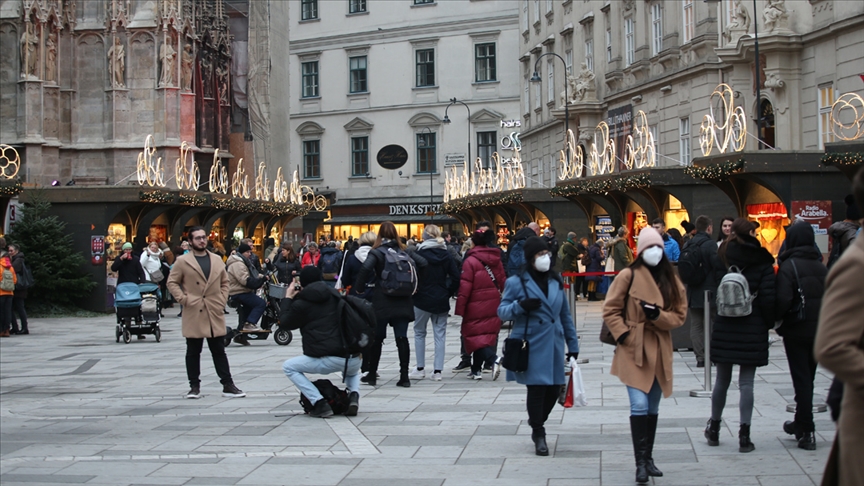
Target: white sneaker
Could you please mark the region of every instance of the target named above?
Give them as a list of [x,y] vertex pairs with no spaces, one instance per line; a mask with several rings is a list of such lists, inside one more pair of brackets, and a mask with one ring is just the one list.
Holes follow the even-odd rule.
[[243,330],[246,331],[261,331],[261,327],[260,329],[256,324],[250,323],[246,323],[244,326]]
[[483,372],[479,371],[475,373],[471,372],[468,373],[468,379],[477,380],[482,380],[483,378],[482,373]]
[[498,379],[501,373],[502,366],[501,365],[501,358],[499,357],[496,361],[494,367],[493,376],[492,380],[494,381]]
[[409,379],[421,379],[425,378],[425,370],[419,370],[415,367],[409,374]]
[[442,381],[443,377],[441,372],[435,372],[434,374],[433,372],[432,379],[434,381]]

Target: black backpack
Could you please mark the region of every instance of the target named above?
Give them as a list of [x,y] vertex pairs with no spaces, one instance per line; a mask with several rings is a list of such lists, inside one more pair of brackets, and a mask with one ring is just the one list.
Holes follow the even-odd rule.
[[22,271],[17,276],[17,282],[15,285],[15,290],[18,291],[27,289],[32,287],[36,283],[29,268],[22,261]]
[[333,252],[329,252],[321,255],[318,265],[322,272],[324,280],[334,280],[336,275],[340,271],[339,266],[339,259],[341,255],[337,250]]
[[[349,403],[348,395],[347,391],[338,388],[329,379],[319,379],[312,382],[321,394],[324,400],[326,400],[335,415],[344,414],[348,407]],[[301,393],[300,400],[301,405],[305,413],[309,413],[314,409],[314,405],[306,396]]]
[[376,250],[383,259],[384,263],[383,269],[381,275],[376,284],[376,292],[379,291],[386,295],[394,297],[410,297],[416,292],[417,286],[417,273],[412,259],[406,252],[400,249],[395,249],[387,247],[383,247]]
[[343,346],[348,354],[362,353],[371,347],[375,340],[376,317],[372,304],[364,299],[349,295],[345,295],[340,298],[338,313],[340,317],[343,340]]
[[681,251],[678,262],[678,271],[681,281],[688,286],[695,286],[700,284],[707,278],[708,270],[702,257],[700,245],[694,244],[691,240],[686,243]]

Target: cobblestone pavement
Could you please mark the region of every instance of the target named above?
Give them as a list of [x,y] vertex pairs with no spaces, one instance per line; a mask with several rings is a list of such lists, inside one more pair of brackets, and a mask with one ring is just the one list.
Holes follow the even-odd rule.
[[[444,381],[418,380],[408,389],[397,387],[398,363],[392,338],[386,342],[378,388],[362,385],[359,415],[352,418],[339,416],[324,420],[304,416],[294,387],[281,371],[281,361],[300,353],[299,335],[287,348],[268,340],[247,347],[229,346],[228,353],[235,381],[249,396],[241,399],[224,399],[206,348],[202,357],[202,400],[186,400],[185,347],[174,308],[166,310],[162,343],[149,339],[115,344],[112,316],[94,319],[32,319],[30,335],[0,340],[0,481],[4,486],[41,484],[182,485],[380,485],[633,485],[634,470],[625,387],[608,372],[614,350],[599,343],[600,304],[579,302],[575,308],[583,347],[580,356],[590,361],[582,366],[590,406],[565,410],[557,406],[547,423],[550,457],[534,456],[524,403],[525,387],[499,380],[468,381],[466,373],[450,372],[459,359],[459,317],[450,318],[447,340],[447,358]],[[666,476],[652,480],[658,485],[774,485],[791,486],[819,484],[835,429],[827,413],[816,414],[818,448],[816,452],[801,451],[780,426],[793,416],[785,410],[794,395],[781,343],[772,345],[770,365],[758,369],[752,435],[757,450],[748,454],[737,453],[738,391],[732,383],[719,447],[708,447],[702,433],[711,408],[708,398],[691,398],[688,391],[702,387],[703,374],[691,352],[675,353],[675,395],[662,401],[654,458]],[[829,385],[829,377],[821,368],[817,380],[817,402]],[[427,362],[431,362],[432,342],[427,343]]]

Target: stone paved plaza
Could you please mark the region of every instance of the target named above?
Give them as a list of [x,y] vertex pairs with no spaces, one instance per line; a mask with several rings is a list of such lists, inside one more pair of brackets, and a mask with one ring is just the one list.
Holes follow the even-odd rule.
[[[413,485],[563,485],[633,485],[634,466],[628,421],[629,408],[625,388],[608,372],[613,349],[598,342],[601,305],[579,302],[576,311],[582,344],[581,356],[590,361],[581,367],[589,395],[589,407],[565,410],[557,406],[547,423],[550,457],[535,457],[524,405],[525,387],[491,379],[488,373],[481,382],[467,381],[466,374],[449,371],[459,360],[459,317],[450,318],[444,381],[418,380],[408,389],[396,387],[398,367],[394,342],[387,340],[377,389],[362,385],[359,415],[352,418],[339,416],[324,420],[304,416],[294,387],[281,371],[281,361],[300,353],[299,335],[288,347],[277,346],[272,340],[227,348],[236,384],[249,395],[241,399],[224,399],[206,348],[202,360],[202,400],[187,400],[183,342],[175,309],[166,310],[163,339],[114,343],[113,316],[91,319],[32,319],[30,336],[0,339],[0,482],[3,486],[44,484],[177,485]],[[701,387],[703,374],[691,352],[675,353],[675,395],[662,401],[654,458],[666,477],[651,480],[657,485],[771,485],[794,486],[819,484],[835,428],[827,413],[816,414],[818,449],[814,452],[802,451],[781,429],[793,392],[781,343],[771,346],[771,363],[758,370],[752,437],[757,449],[749,454],[737,453],[738,391],[732,383],[719,447],[709,447],[701,434],[710,411],[709,399],[689,397],[689,390]],[[821,369],[817,381],[817,402],[824,395],[831,379]],[[432,346],[428,343],[427,363],[431,362]]]

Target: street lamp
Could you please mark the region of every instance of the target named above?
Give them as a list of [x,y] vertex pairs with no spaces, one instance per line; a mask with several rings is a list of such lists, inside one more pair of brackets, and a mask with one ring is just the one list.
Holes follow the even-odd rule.
[[460,104],[464,106],[468,112],[468,127],[467,131],[468,139],[468,149],[466,161],[466,168],[470,167],[471,155],[471,140],[470,119],[471,115],[469,106],[463,102],[458,100],[455,97],[450,99],[450,102],[445,109],[445,114],[443,120],[444,125],[452,123],[447,114],[449,107],[455,104]]
[[[434,220],[434,215],[435,213],[433,209],[434,204],[433,185],[434,172],[430,163],[429,167],[430,183],[430,205],[429,209],[426,214],[426,215],[430,217],[430,222]],[[426,133],[431,134],[433,133],[429,127],[427,125],[421,129],[420,133]],[[421,138],[417,144],[421,147],[425,147],[425,139]],[[445,119],[446,121],[446,114]]]
[[[535,62],[534,71],[532,76],[529,82],[536,83],[542,82],[538,72],[539,63],[542,58],[550,55],[555,57],[563,63],[565,67],[565,75],[566,77],[566,71],[567,63],[561,56],[553,52],[548,52],[539,56]],[[567,82],[565,77],[564,89],[564,98],[565,124],[564,139],[566,142],[569,132],[569,111],[568,107],[569,101]],[[566,160],[570,161],[570,152],[569,143],[565,143],[566,156]]]

